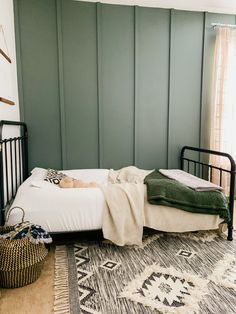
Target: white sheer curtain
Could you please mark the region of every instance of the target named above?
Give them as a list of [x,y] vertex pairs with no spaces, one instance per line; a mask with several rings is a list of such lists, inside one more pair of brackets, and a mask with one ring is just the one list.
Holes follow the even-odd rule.
[[[211,117],[210,148],[211,149],[229,153],[236,159],[236,29],[227,27],[216,27],[216,41],[214,62],[214,66],[212,90]],[[210,159],[210,163],[226,168],[230,167],[224,158],[215,156]],[[227,178],[223,175],[223,184],[225,188],[225,192],[228,192],[228,186],[229,184]],[[219,184],[219,174],[215,171],[213,171],[213,181]]]

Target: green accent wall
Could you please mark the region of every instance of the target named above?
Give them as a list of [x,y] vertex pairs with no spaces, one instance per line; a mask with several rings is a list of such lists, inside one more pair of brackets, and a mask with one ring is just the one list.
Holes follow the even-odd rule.
[[36,166],[58,168],[118,168],[133,164],[143,168],[171,168],[179,166],[179,154],[182,146],[187,145],[207,147],[208,142],[210,89],[215,37],[215,33],[211,26],[211,22],[235,23],[235,15],[230,15],[128,6],[113,5],[65,0],[15,0],[15,22],[16,26],[18,70],[21,104],[21,119],[27,123],[29,128],[29,165],[31,169]]

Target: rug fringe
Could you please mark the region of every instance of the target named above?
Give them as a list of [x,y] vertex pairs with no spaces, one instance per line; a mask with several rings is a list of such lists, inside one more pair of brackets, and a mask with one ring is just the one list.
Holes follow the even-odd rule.
[[55,267],[54,288],[54,314],[66,314],[70,313],[69,292],[68,271],[68,265],[67,250],[65,245],[61,245],[63,246],[56,246],[55,253]]
[[222,237],[215,231],[199,231],[196,233],[190,232],[182,233],[172,232],[168,234],[171,236],[177,237],[181,238],[188,239],[199,242],[203,242],[203,243],[215,241],[216,239]]

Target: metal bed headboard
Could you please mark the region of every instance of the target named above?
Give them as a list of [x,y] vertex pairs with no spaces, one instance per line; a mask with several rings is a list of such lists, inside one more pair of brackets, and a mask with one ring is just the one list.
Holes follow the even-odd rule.
[[[227,173],[230,177],[229,201],[230,221],[228,223],[228,235],[227,239],[231,241],[233,240],[233,227],[234,205],[235,183],[235,174],[236,166],[233,157],[229,154],[212,150],[205,149],[192,147],[188,146],[184,146],[181,151],[181,157],[180,155],[181,163],[181,169],[190,172],[191,165],[193,165],[193,174],[205,179],[206,173],[208,177],[209,181],[212,181],[212,175],[213,169],[219,171],[219,185],[222,186],[222,179],[223,173]],[[226,169],[212,165],[206,162],[202,162],[201,153],[211,155],[215,155],[227,158],[230,164],[230,169]],[[193,160],[195,159],[185,157],[186,151],[192,151],[199,153],[198,156],[199,160]]]
[[[0,123],[0,225],[4,224],[4,211],[11,203],[16,194],[17,190],[19,186],[28,176],[28,142],[27,127],[25,123],[16,121],[11,121],[1,120]],[[8,126],[14,126],[19,127],[20,136],[9,138],[3,139],[3,129]]]

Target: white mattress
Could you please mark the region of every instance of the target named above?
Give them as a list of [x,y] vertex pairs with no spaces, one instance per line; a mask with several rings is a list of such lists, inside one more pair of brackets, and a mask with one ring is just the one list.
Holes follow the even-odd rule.
[[[51,183],[44,181],[46,174],[46,170],[41,168],[35,168],[32,172],[32,174],[19,188],[12,207],[17,206],[22,207],[25,211],[25,219],[40,225],[46,230],[50,232],[65,232],[91,230],[102,229],[102,219],[103,209],[106,205],[102,191],[98,188],[68,189],[63,189]],[[218,216],[199,214],[194,214],[170,207],[152,205],[145,202],[145,226],[153,228],[162,231],[179,232],[216,229],[223,220]],[[100,184],[107,184],[109,170],[105,169],[85,169],[81,170],[71,170],[62,172],[74,178],[90,182],[94,181]],[[8,223],[13,224],[18,223],[21,219],[21,210],[15,209],[11,214]]]

